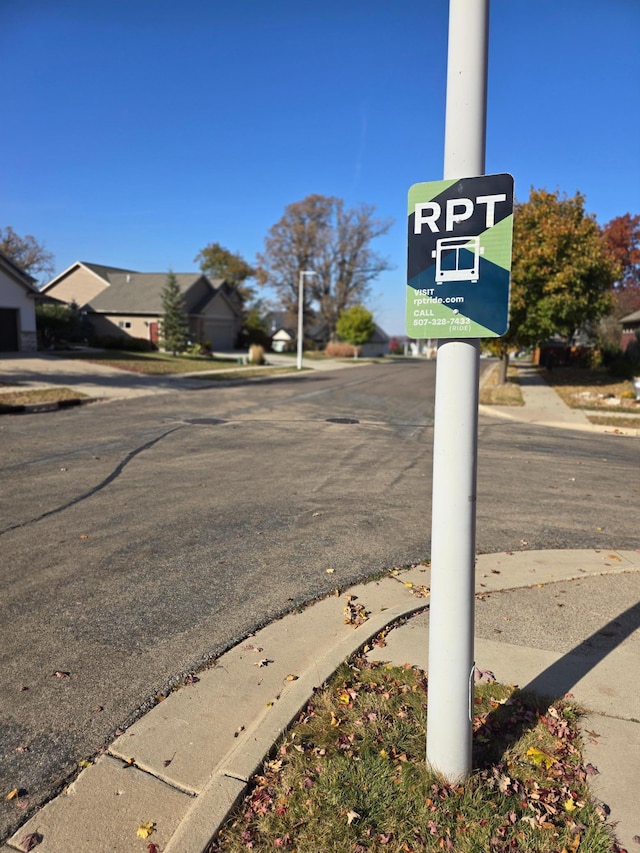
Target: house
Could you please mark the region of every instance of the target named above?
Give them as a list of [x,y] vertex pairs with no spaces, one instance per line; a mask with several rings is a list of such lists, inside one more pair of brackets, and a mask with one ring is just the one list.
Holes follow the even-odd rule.
[[390,337],[375,323],[373,334],[366,343],[360,346],[360,356],[372,358],[388,355],[390,351]]
[[630,343],[636,339],[636,337],[640,332],[640,310],[638,310],[621,318],[620,322],[622,326],[621,344],[621,348],[624,352]]
[[39,293],[35,279],[21,269],[8,257],[0,252],[0,352],[36,351],[37,347],[35,300]]
[[277,353],[295,351],[297,343],[297,320],[291,312],[279,311],[275,311],[269,313],[266,317],[268,328],[268,334],[271,339],[271,349]]
[[[167,280],[167,273],[147,273],[84,262],[76,262],[46,285],[41,292],[46,296],[67,304],[76,304],[89,323],[96,337],[113,336],[142,338],[156,344],[160,339],[160,325],[163,317],[162,292]],[[175,273],[183,297],[192,339],[201,343],[207,343],[217,351],[234,349],[242,321],[242,301],[235,288],[224,280],[212,280],[202,273]]]
[[[267,315],[267,320],[272,343],[273,352],[283,352],[295,350],[297,345],[297,319],[292,312],[274,311]],[[304,337],[305,341],[305,347],[310,347],[316,350],[323,350],[326,346],[330,339],[330,327],[326,321],[317,321],[313,315],[306,317],[310,325],[305,325]],[[360,356],[373,358],[388,355],[390,350],[390,338],[379,326],[375,325],[374,331],[369,341],[359,347]]]
[[[360,357],[376,358],[388,355],[390,350],[390,337],[375,323],[373,333],[367,342],[358,347]],[[312,343],[314,349],[323,349],[329,341],[330,337],[330,331],[329,326],[326,322],[322,321],[311,327],[305,335]]]

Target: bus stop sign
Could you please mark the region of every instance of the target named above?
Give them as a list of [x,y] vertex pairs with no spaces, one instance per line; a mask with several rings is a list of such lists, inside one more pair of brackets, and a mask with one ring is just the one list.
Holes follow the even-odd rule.
[[500,337],[508,331],[509,294],[513,221],[513,178],[509,173],[414,184],[409,190],[408,223],[407,312],[406,333],[413,338],[481,338]]

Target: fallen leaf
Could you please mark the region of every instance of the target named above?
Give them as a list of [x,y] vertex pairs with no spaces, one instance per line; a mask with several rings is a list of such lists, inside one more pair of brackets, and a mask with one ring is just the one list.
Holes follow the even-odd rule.
[[24,753],[29,752],[29,746],[27,745],[20,745],[15,748],[15,752],[20,753]]
[[30,851],[34,849],[37,845],[43,841],[43,835],[37,832],[32,832],[34,833],[29,833],[22,837],[20,844],[21,848],[25,851]]
[[335,569],[331,568],[327,568],[329,569],[326,569],[326,573],[331,574],[335,573]]
[[256,666],[262,668],[260,667],[265,667],[269,665],[269,664],[274,662],[272,660],[265,658],[253,664]]
[[285,679],[288,682],[292,682],[298,680],[299,676],[292,674],[288,674]]
[[84,759],[83,759],[78,762],[78,766],[82,769],[85,769],[91,766],[92,766],[92,762],[88,760]]
[[81,534],[79,538],[82,540],[84,540],[88,539],[88,535],[86,534]]
[[156,843],[150,842],[147,846],[148,853],[160,853],[160,849]]
[[5,797],[5,801],[10,801],[17,797],[18,797],[19,792],[19,788],[15,788],[9,792]]
[[361,815],[354,811],[355,810],[350,810],[347,814],[347,821],[348,825],[352,824],[354,820],[360,819]]
[[65,671],[57,670],[52,674],[56,677],[60,679],[66,679],[70,678],[70,671]]
[[141,824],[138,829],[136,833],[137,837],[144,839],[148,838],[153,832],[155,828],[155,823],[151,821]]
[[555,763],[555,759],[547,753],[534,747],[530,747],[526,753],[530,758],[532,763],[536,765],[543,765],[548,769]]

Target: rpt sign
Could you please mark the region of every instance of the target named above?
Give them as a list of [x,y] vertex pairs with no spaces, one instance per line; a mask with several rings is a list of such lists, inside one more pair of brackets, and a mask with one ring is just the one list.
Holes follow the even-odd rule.
[[483,338],[504,336],[508,328],[509,292],[513,219],[513,177],[507,174],[494,175],[414,184],[409,191],[408,220],[407,333],[412,338]]

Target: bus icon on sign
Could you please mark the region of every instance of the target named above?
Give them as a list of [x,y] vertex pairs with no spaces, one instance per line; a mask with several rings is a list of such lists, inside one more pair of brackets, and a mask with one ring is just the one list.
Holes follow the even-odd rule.
[[[438,285],[448,281],[470,281],[475,284],[479,279],[479,259],[484,250],[480,245],[480,236],[473,237],[458,237],[442,238],[437,240],[435,249],[432,253],[432,257],[436,259],[435,281]],[[443,257],[449,258],[453,253],[453,268],[442,268]],[[465,255],[460,251],[464,249]],[[471,264],[469,266],[469,255]]]

